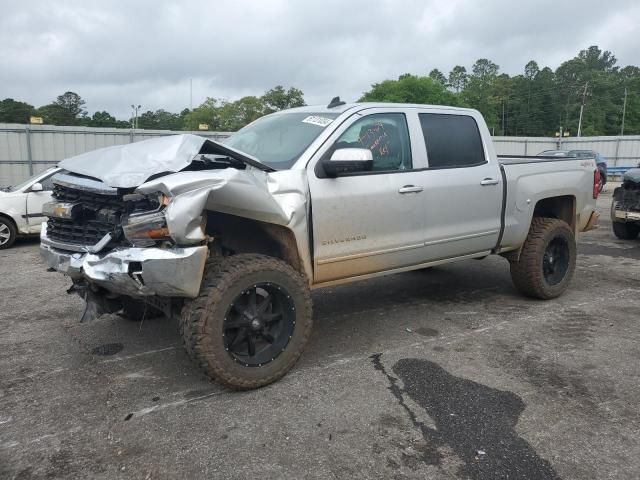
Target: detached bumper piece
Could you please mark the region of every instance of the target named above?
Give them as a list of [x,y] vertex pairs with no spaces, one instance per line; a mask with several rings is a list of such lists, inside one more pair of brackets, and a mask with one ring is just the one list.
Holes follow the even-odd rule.
[[45,233],[41,238],[40,254],[49,267],[67,275],[76,281],[86,280],[113,293],[135,297],[153,296],[170,297],[186,297],[193,298],[198,295],[202,276],[209,249],[205,246],[166,249],[154,248],[119,248],[106,253],[73,252],[61,250],[47,240]]

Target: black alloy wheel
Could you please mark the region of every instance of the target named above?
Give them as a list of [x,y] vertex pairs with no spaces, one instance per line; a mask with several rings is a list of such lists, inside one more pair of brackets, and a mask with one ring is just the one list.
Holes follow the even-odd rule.
[[545,281],[550,285],[557,285],[564,279],[569,268],[570,260],[570,249],[567,240],[563,237],[555,237],[547,246],[543,258],[543,270]]
[[224,320],[223,331],[225,349],[235,361],[247,367],[260,367],[276,359],[286,348],[294,332],[295,324],[295,307],[289,293],[281,287],[268,283],[259,283],[246,290],[236,297],[228,310]]

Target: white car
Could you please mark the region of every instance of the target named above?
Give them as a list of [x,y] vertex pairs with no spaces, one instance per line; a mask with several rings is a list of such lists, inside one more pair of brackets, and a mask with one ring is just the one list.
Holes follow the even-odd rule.
[[53,186],[51,177],[63,169],[54,167],[32,177],[19,185],[0,189],[0,249],[10,248],[18,235],[40,234],[42,222],[47,220],[42,211],[43,204],[51,201],[51,195]]

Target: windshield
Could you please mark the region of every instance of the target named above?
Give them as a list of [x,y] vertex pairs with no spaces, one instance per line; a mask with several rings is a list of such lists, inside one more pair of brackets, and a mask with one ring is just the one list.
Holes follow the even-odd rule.
[[243,128],[223,141],[228,146],[255,157],[261,162],[277,170],[282,170],[290,168],[304,151],[340,113],[326,113],[292,112],[267,116],[259,119]]
[[[24,181],[14,186],[8,186],[4,188],[1,189],[8,192],[14,192],[20,190],[28,185],[33,182],[36,178],[40,177],[44,174],[42,172],[32,177],[31,177]],[[48,172],[53,170],[53,168],[51,168],[46,171]]]

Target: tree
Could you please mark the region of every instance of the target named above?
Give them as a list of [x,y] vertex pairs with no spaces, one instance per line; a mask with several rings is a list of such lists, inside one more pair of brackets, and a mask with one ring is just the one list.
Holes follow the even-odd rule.
[[43,117],[46,123],[56,125],[76,125],[81,123],[80,119],[86,116],[86,111],[84,107],[86,102],[76,93],[68,91],[61,95],[53,102],[38,109],[38,113]]
[[429,77],[422,77],[411,75],[405,75],[396,80],[386,80],[380,83],[372,85],[371,90],[364,93],[360,101],[370,101],[404,103],[430,104],[443,105],[460,105],[457,95],[445,89],[441,84],[437,83]]
[[467,72],[464,66],[457,65],[453,68],[449,74],[448,81],[449,85],[457,92],[461,91],[465,88],[467,80]]
[[35,114],[36,110],[33,106],[27,103],[15,100],[10,97],[0,101],[0,123],[16,123],[25,124],[29,123],[30,116]]
[[280,85],[279,85],[265,92],[262,98],[265,107],[265,111],[269,112],[269,113],[289,108],[299,107],[305,105],[304,96],[302,91],[291,86],[287,91]]
[[159,109],[155,111],[148,111],[141,114],[138,118],[138,127],[144,129],[173,130],[182,130],[183,126],[183,118],[178,114],[172,113],[163,109]]
[[89,126],[96,127],[117,127],[119,121],[115,117],[111,116],[108,112],[104,111],[100,111],[94,113],[89,122]]
[[208,125],[210,130],[220,130],[220,124],[219,111],[223,104],[222,100],[211,97],[207,97],[205,101],[199,106],[187,113],[184,117],[184,122],[183,126],[187,130],[193,131],[198,130],[200,124],[204,124]]
[[443,86],[443,87],[447,87],[447,79],[443,73],[439,70],[438,69],[434,69],[430,71],[429,76],[433,81]]
[[493,77],[497,75],[499,69],[498,65],[487,59],[482,58],[477,60],[474,64],[472,68],[472,72],[474,76],[481,78]]
[[468,105],[479,110],[483,115],[491,131],[500,131],[501,121],[501,116],[498,115],[498,104],[502,103],[497,98],[494,91],[494,85],[498,70],[498,65],[487,59],[482,58],[477,60],[472,67],[473,74],[468,77],[465,87],[462,93],[463,98]]
[[530,60],[525,66],[525,78],[530,81],[531,81],[535,78],[539,71],[539,67],[537,63],[533,60]]

